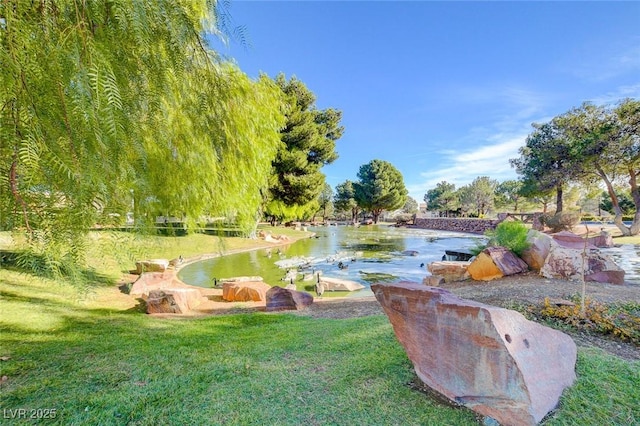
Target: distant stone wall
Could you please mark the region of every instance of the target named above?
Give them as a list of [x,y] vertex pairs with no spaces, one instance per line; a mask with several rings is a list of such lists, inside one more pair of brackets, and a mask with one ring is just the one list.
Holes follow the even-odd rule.
[[483,234],[488,230],[493,230],[501,220],[476,219],[472,218],[416,218],[414,224],[417,228],[440,230],[479,234]]

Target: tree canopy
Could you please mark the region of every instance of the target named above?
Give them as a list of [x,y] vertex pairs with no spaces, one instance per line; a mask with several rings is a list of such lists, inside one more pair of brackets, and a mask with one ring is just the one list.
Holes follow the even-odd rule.
[[414,214],[418,213],[419,207],[418,203],[413,197],[407,196],[404,206],[402,208],[403,213],[410,214]]
[[522,186],[522,182],[517,180],[507,180],[498,184],[496,190],[497,204],[504,207],[513,209],[513,212],[518,212],[522,204],[521,202],[523,197],[521,193]]
[[[573,161],[586,167],[587,177],[600,179],[605,185],[612,204],[612,209],[615,215],[614,222],[624,235],[637,235],[640,231],[640,190],[637,179],[640,172],[640,100],[625,99],[613,107],[596,106],[588,102],[562,116],[573,145]],[[628,190],[635,206],[634,219],[630,227],[624,224],[622,218],[624,214],[615,186],[616,182],[626,181]]]
[[463,192],[464,196],[460,196],[461,203],[466,205],[465,209],[468,211],[475,210],[476,217],[482,217],[490,210],[494,209],[495,198],[495,194],[498,182],[486,176],[481,176],[476,178],[467,186]]
[[392,210],[401,208],[405,203],[408,192],[405,186],[402,174],[390,163],[386,161],[376,159],[360,167],[358,174],[359,181],[354,184],[355,195],[355,199],[360,207],[371,212],[373,216],[374,223],[377,223],[380,215],[384,210]]
[[140,223],[162,213],[184,217],[189,223],[206,214],[234,216],[246,230],[255,225],[255,215],[262,200],[259,191],[267,186],[272,162],[281,143],[279,131],[284,125],[282,91],[265,76],[254,82],[233,65],[221,61],[207,46],[203,34],[219,32],[217,2],[198,0],[187,2],[133,2],[91,1],[28,2],[9,0],[0,3],[0,129],[0,227],[25,230],[34,251],[44,254],[49,265],[80,262],[83,252],[82,237],[89,227],[131,210],[132,200],[136,219]]
[[563,211],[563,190],[565,186],[572,177],[580,175],[581,171],[581,165],[571,161],[571,146],[562,122],[559,118],[555,118],[549,122],[541,124],[533,123],[534,131],[528,135],[524,146],[520,148],[520,158],[509,160],[520,176],[523,183],[521,191],[530,197],[547,193],[552,190],[556,192],[556,213]]
[[424,200],[429,210],[436,210],[445,216],[449,216],[449,212],[458,208],[459,198],[458,194],[456,192],[455,184],[450,183],[443,181],[437,184],[435,188],[428,190],[424,197]]
[[360,208],[355,198],[354,182],[347,180],[346,181],[336,186],[336,192],[334,196],[334,206],[337,211],[348,212],[353,223],[356,222],[358,213]]
[[[640,169],[640,101],[633,99],[625,99],[614,106],[598,106],[588,103],[582,105],[556,117],[548,123],[534,126],[535,130],[527,139],[526,146],[521,149],[521,158],[510,160],[523,180],[523,193],[529,196],[546,193],[554,187],[557,192],[557,211],[562,211],[562,189],[568,182],[579,182],[591,186],[598,180],[604,184],[611,200],[615,223],[624,235],[637,235],[640,231],[640,191],[637,180]],[[628,189],[635,206],[634,219],[630,227],[623,223],[623,213],[614,184],[627,181]]]

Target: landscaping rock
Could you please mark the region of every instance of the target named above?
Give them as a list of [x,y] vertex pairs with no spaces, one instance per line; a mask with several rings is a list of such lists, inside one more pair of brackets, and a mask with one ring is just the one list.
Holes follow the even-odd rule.
[[141,274],[133,284],[129,292],[130,295],[134,297],[140,297],[144,299],[148,296],[151,291],[156,290],[167,290],[173,288],[186,288],[185,284],[176,279],[174,274],[170,272],[146,272]]
[[287,289],[276,286],[269,288],[266,294],[266,310],[270,312],[272,311],[293,310],[302,310],[309,306],[313,303],[313,297],[310,293]]
[[202,302],[203,298],[198,289],[186,288],[175,288],[168,290],[151,290],[147,298],[146,303],[147,313],[151,314],[156,313],[169,313],[182,314],[187,313],[192,309],[198,306]]
[[555,408],[564,389],[575,381],[576,346],[569,336],[526,319],[517,312],[459,298],[446,290],[413,283],[372,284],[373,292],[389,318],[398,339],[403,346],[420,380],[452,401],[462,404],[482,415],[490,417],[505,425],[535,425],[551,410]]
[[600,234],[593,237],[588,238],[589,243],[599,248],[610,248],[614,246],[613,237],[608,231],[602,230]]
[[548,235],[534,230],[529,230],[527,236],[527,240],[530,244],[529,248],[524,251],[521,257],[529,267],[531,270],[539,271],[542,267],[549,252],[551,245],[553,242],[552,238]]
[[271,287],[267,284],[261,281],[256,282],[246,281],[241,281],[239,282],[227,282],[223,283],[223,299],[227,301],[242,301],[240,302],[252,301],[257,302],[262,301],[266,301],[266,293]]
[[446,282],[444,277],[437,275],[431,275],[433,276],[428,276],[423,279],[423,284],[430,286],[437,287],[445,283]]
[[[558,245],[553,245],[546,260],[545,265],[541,268],[540,274],[548,278],[562,278],[577,281],[582,280],[583,262],[585,271],[585,280],[590,281],[617,284],[624,284],[625,271],[616,264],[614,260],[610,257],[601,253],[596,249],[588,249],[585,253],[584,249],[575,249]],[[583,261],[583,255],[587,257]]]
[[486,247],[471,263],[467,269],[469,273],[474,280],[480,280],[487,281],[505,276],[526,272],[529,266],[521,259],[505,247]]
[[365,288],[362,284],[352,281],[343,279],[326,277],[322,276],[319,281],[321,282],[325,291],[356,291]]
[[439,276],[443,277],[445,282],[463,281],[469,279],[470,275],[468,271],[468,268],[471,262],[467,261],[437,261],[428,263],[427,268],[430,273],[435,276]]
[[136,270],[137,274],[141,274],[145,272],[165,272],[169,265],[169,260],[165,259],[149,259],[151,260],[136,261]]
[[554,241],[560,245],[564,247],[576,249],[593,249],[597,248],[597,247],[584,238],[578,235],[568,231],[562,231],[551,235]]

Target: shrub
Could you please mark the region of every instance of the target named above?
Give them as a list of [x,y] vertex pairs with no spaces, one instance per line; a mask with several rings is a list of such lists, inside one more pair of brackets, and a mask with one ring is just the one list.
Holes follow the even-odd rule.
[[580,302],[580,295],[571,298],[575,304],[558,306],[553,304],[546,298],[542,307],[539,311],[540,316],[545,319],[559,322],[577,329],[608,335],[612,335],[623,341],[627,341],[640,346],[640,304],[633,302],[606,305],[589,299],[585,299],[585,315],[581,315]]
[[506,221],[499,223],[495,230],[484,233],[490,238],[486,245],[478,244],[469,251],[476,255],[488,246],[497,246],[506,247],[518,256],[521,256],[524,251],[528,248],[530,244],[527,240],[528,228],[522,222],[516,221]]
[[573,212],[567,212],[563,211],[552,215],[550,214],[544,214],[540,219],[543,224],[548,227],[551,228],[552,232],[569,231],[580,222],[580,214]]

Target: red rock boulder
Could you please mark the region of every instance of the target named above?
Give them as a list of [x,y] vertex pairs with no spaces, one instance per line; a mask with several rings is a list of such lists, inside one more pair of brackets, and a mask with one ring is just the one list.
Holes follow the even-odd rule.
[[473,279],[487,281],[505,276],[526,272],[528,269],[528,265],[511,251],[504,247],[486,247],[468,267],[467,270]]
[[267,284],[261,281],[254,282],[248,281],[240,281],[236,282],[223,282],[223,299],[227,301],[238,301],[243,302],[252,301],[257,302],[262,301],[266,301],[266,293],[271,287]]
[[165,290],[151,290],[146,299],[146,310],[148,314],[157,313],[167,313],[184,314],[188,312],[199,305],[204,298],[197,289],[189,288],[174,288]]
[[276,286],[269,288],[266,294],[266,311],[298,310],[304,309],[313,303],[313,296],[308,293],[284,288]]
[[560,332],[528,320],[517,312],[462,299],[443,289],[405,282],[401,283],[372,285],[373,292],[389,318],[396,335],[414,366],[417,376],[427,385],[444,396],[504,425],[535,425],[556,406],[564,389],[575,381],[576,346],[570,337]]

